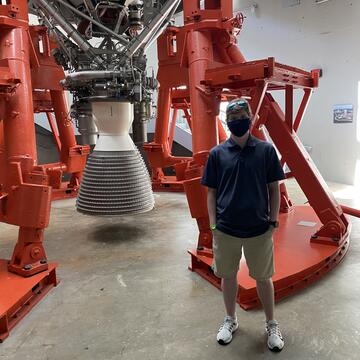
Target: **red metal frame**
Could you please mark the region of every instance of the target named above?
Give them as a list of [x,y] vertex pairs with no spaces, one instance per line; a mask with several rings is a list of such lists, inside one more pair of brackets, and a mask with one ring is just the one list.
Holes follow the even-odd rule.
[[[65,95],[59,83],[64,77],[63,69],[57,65],[51,54],[51,49],[54,45],[49,39],[46,28],[41,26],[28,26],[28,2],[23,0],[7,0],[7,5],[0,5],[0,221],[19,226],[19,237],[10,261],[0,260],[0,341],[7,337],[10,330],[52,287],[57,285],[55,263],[48,263],[43,245],[44,230],[49,224],[51,199],[72,196],[76,193],[89,150],[89,146],[77,146],[66,102]],[[60,153],[60,160],[57,164],[38,165],[37,161],[34,112],[55,113],[57,127],[59,134],[54,133]],[[72,174],[70,182],[65,184],[61,181],[64,172]],[[40,41],[43,46],[40,50]]]
[[[348,249],[350,225],[343,211],[359,217],[359,211],[343,207],[338,204],[296,134],[313,91],[319,85],[319,71],[310,72],[278,63],[272,58],[247,62],[236,45],[235,35],[241,29],[243,17],[238,15],[233,18],[232,0],[207,0],[202,10],[198,1],[184,0],[184,26],[180,28],[171,27],[158,39],[159,75],[160,88],[158,102],[158,113],[154,141],[145,145],[152,170],[153,188],[158,191],[166,183],[170,189],[180,185],[184,186],[192,218],[196,219],[199,229],[198,248],[191,251],[191,268],[219,288],[220,283],[211,270],[212,254],[212,233],[210,229],[206,201],[207,191],[199,182],[210,149],[219,143],[218,117],[221,100],[225,97],[245,96],[249,99],[255,119],[251,133],[262,139],[267,139],[266,130],[282,156],[282,161],[292,170],[288,177],[295,177],[309,201],[309,206],[294,206],[288,196],[285,183],[280,184],[281,196],[280,228],[275,234],[275,265],[276,273],[273,279],[277,300],[289,295],[320,278],[341,261]],[[191,111],[193,157],[186,159],[173,157],[170,150],[168,133],[170,107],[180,104],[185,104]],[[249,277],[246,265],[243,259],[238,276],[240,290],[238,301],[245,310],[259,306],[255,281]],[[161,173],[164,167],[182,168],[178,177],[171,182]],[[294,121],[293,116],[294,105],[293,97],[296,89],[302,89],[304,95]],[[285,100],[285,115],[271,95],[272,91],[283,91]],[[312,228],[299,225],[301,220],[316,223]]]
[[[29,31],[31,39],[30,44],[31,76],[32,80],[34,113],[46,113],[52,131],[53,137],[59,153],[60,162],[56,164],[51,164],[43,165],[50,178],[49,182],[52,187],[52,200],[76,197],[81,178],[81,174],[86,162],[86,158],[90,151],[88,146],[77,146],[72,123],[69,114],[69,110],[65,94],[59,82],[65,77],[63,69],[56,63],[50,51],[58,45],[49,39],[47,28],[43,26],[30,26]],[[62,178],[65,173],[71,174],[71,180],[65,183]],[[52,120],[52,113],[54,113],[57,127],[57,131]]]

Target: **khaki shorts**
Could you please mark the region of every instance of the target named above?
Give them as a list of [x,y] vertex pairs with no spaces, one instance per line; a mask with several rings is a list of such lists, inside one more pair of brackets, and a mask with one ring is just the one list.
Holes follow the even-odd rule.
[[270,226],[269,230],[263,234],[258,236],[247,238],[240,238],[229,235],[222,232],[217,229],[213,231],[213,251],[214,257],[212,267],[216,276],[220,278],[230,278],[236,275],[238,271],[243,248],[244,253],[247,265],[249,269],[249,276],[256,280],[265,280],[271,278],[274,273],[273,239],[272,235],[274,227]]

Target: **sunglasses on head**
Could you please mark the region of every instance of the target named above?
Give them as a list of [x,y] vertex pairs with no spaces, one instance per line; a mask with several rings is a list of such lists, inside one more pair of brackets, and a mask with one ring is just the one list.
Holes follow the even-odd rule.
[[243,100],[239,100],[235,102],[229,104],[226,110],[227,115],[229,115],[231,113],[242,110],[247,111],[245,112],[249,113],[249,106],[247,102]]

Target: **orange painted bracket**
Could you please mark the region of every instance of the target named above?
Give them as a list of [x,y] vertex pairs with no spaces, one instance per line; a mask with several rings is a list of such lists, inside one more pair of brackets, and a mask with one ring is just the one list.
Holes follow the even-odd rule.
[[76,198],[78,194],[79,188],[79,186],[70,186],[70,182],[63,182],[60,188],[54,189],[53,187],[52,194],[52,201],[63,200],[67,199]]
[[213,87],[225,87],[230,86],[237,89],[247,88],[256,86],[256,81],[261,80],[268,82],[268,91],[275,90],[284,89],[287,83],[295,88],[313,88],[317,86],[316,76],[312,73],[287,65],[275,62],[275,58],[269,58],[267,59],[259,60],[236,64],[226,65],[207,70],[205,78],[202,82],[205,85]]
[[0,342],[2,342],[8,337],[10,332],[53,287],[57,286],[58,282],[56,275],[57,263],[49,263],[49,267],[48,270],[27,278],[8,272],[8,261],[1,259],[0,262]]
[[21,80],[17,78],[15,78],[8,67],[8,60],[6,59],[2,59],[4,60],[0,60],[0,95],[10,95],[16,88],[21,82]]
[[176,177],[177,176],[166,176],[160,181],[153,181],[152,183],[152,187],[153,191],[158,192],[184,192],[184,190],[183,181],[178,181]]
[[[294,210],[289,213],[282,213],[279,217],[280,227],[274,234],[274,247],[275,273],[273,277],[275,292],[275,300],[278,301],[308,286],[312,283],[320,279],[336,266],[344,257],[348,251],[350,239],[348,232],[343,240],[341,246],[319,244],[311,242],[311,236],[321,227],[321,223],[314,211],[310,206],[294,206]],[[239,295],[237,301],[243,310],[250,310],[261,306],[256,290],[256,282],[248,274],[248,268],[244,259],[240,260],[240,269],[237,276],[239,287]],[[215,276],[211,268],[212,260],[212,256],[205,255],[202,251],[194,250],[190,250],[191,260],[190,270],[194,271],[220,289],[220,279]],[[301,221],[312,222],[317,224],[314,226],[307,226],[301,225]]]

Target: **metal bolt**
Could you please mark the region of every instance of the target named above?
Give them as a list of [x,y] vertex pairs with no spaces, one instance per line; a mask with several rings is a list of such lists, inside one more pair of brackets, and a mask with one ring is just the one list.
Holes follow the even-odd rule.
[[22,268],[27,271],[28,271],[32,269],[32,265],[28,264],[29,265],[26,265]]
[[318,236],[316,235],[312,235],[311,238],[314,239],[318,238]]
[[41,260],[40,261],[41,264],[46,264],[47,262],[47,260],[45,259],[43,259]]

